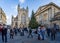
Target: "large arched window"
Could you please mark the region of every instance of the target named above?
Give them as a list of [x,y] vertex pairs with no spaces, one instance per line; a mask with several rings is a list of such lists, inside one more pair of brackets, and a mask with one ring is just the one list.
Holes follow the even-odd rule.
[[26,23],[26,16],[24,12],[21,17],[21,23],[24,24]]

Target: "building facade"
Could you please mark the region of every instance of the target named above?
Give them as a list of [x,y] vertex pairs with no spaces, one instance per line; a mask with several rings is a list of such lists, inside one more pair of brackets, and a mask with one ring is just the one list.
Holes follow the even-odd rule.
[[57,12],[54,16],[54,18],[50,21],[53,23],[54,23],[60,27],[60,12]]
[[6,15],[2,9],[1,7],[0,9],[0,24],[6,24]]
[[17,28],[23,27],[21,28],[25,27],[28,27],[29,20],[28,17],[29,19],[28,14],[28,7],[25,8],[27,9],[21,8],[20,7],[19,3],[17,9],[18,13],[16,17],[13,17],[12,15],[12,27],[19,27]]
[[55,3],[52,2],[48,4],[43,6],[39,7],[35,14],[36,20],[37,20],[39,24],[44,24],[42,25],[47,24],[45,25],[50,24],[51,24],[50,20],[53,18],[54,18],[55,13],[59,12],[60,11],[60,7],[55,4]]

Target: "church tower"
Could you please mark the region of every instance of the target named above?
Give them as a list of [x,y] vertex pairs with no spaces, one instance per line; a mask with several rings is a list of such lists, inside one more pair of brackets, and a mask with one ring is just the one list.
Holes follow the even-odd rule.
[[20,5],[19,3],[17,8],[18,16],[18,29],[20,27],[21,21],[21,14],[19,13],[21,13],[20,9],[21,11]]
[[28,13],[28,5],[26,8],[26,9]]
[[12,14],[11,22],[12,21],[11,23],[13,24],[11,24],[13,29],[14,25],[14,18]]
[[19,3],[17,7],[18,12],[19,14],[20,9],[20,5]]
[[28,27],[29,21],[28,13],[29,11],[28,5],[26,8],[26,14],[27,12],[26,19],[26,27]]

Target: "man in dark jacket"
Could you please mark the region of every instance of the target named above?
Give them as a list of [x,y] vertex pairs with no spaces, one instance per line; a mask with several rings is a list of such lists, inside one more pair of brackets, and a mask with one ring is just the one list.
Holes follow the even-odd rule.
[[6,43],[7,41],[7,27],[4,23],[2,31],[2,41]]
[[10,38],[12,38],[13,40],[14,33],[13,29],[10,29]]
[[29,37],[30,35],[33,39],[32,31],[30,27],[29,32],[28,39]]
[[51,29],[50,31],[50,29],[52,28],[48,27],[47,28],[47,34],[49,38],[50,36]]
[[55,40],[56,29],[55,31],[54,27],[52,30],[51,28],[51,39],[54,40]]

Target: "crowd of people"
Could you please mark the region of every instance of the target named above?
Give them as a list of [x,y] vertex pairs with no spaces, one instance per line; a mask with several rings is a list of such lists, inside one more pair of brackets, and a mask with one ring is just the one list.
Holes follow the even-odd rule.
[[[28,32],[27,28],[26,27],[24,28],[20,28],[22,27],[18,28],[17,27],[11,28],[13,27],[7,28],[7,25],[3,24],[2,26],[0,23],[0,34],[2,37],[2,42],[8,43],[7,42],[8,37],[7,39],[8,35],[9,34],[10,38],[10,39],[14,39],[14,36],[18,36],[17,35],[19,32],[20,36],[24,36],[24,31]],[[8,32],[9,32],[9,33],[8,33]]]
[[[36,28],[36,32],[38,36],[37,39],[40,40],[45,40],[47,38],[46,35],[49,37],[51,37],[51,40],[55,40],[56,33],[58,32],[56,30],[57,28],[55,23],[53,26],[47,26],[41,25],[37,27],[39,28]],[[19,32],[20,36],[24,36],[24,32],[25,30],[28,34],[27,38],[29,38],[31,36],[33,39],[32,30],[30,27],[29,30],[25,27],[26,28],[20,28],[22,27],[19,28],[16,27],[8,29],[10,30],[10,38],[13,39],[14,39],[14,34],[16,37]],[[6,43],[7,43],[7,30],[8,30],[6,25],[4,24],[0,33],[3,33],[1,34],[2,36],[2,41]],[[35,33],[35,32],[34,31],[34,33]]]
[[55,40],[56,29],[53,27],[55,26],[51,27],[47,26],[49,27],[41,26],[39,26],[38,29],[38,40],[42,40],[46,39],[46,35],[49,37],[51,37],[51,40]]

